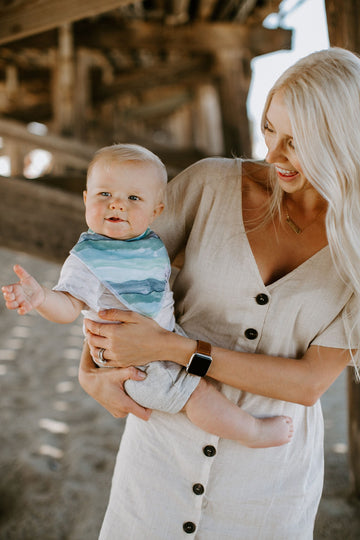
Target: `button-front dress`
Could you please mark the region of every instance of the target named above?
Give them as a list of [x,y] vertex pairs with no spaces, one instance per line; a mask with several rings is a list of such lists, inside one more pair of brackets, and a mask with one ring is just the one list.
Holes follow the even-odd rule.
[[[176,540],[194,538],[201,540],[310,540],[323,482],[323,421],[320,402],[310,407],[246,393],[222,384],[223,394],[254,416],[290,415],[293,419],[295,432],[291,443],[279,447],[254,449],[208,434],[191,424],[183,412],[173,415],[154,411],[147,423],[130,414],[122,439],[113,477],[110,499],[100,536],[100,540]],[[188,335],[228,349],[301,359],[310,345],[348,348],[342,315],[353,294],[339,278],[331,259],[329,248],[325,247],[288,274],[267,286],[263,282],[246,236],[242,217],[241,160],[211,158],[196,163],[169,183],[165,213],[154,224],[154,228],[166,244],[171,258],[185,246],[185,262],[174,283],[177,321]]]

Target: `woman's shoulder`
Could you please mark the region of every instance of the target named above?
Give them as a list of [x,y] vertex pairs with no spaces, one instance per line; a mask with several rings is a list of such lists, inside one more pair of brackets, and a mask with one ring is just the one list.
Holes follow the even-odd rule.
[[182,181],[186,179],[190,179],[192,183],[198,181],[201,183],[223,182],[226,178],[234,177],[238,180],[250,185],[252,183],[265,185],[268,174],[268,166],[263,162],[238,158],[234,158],[216,157],[208,157],[200,160],[191,165],[173,179]]
[[270,178],[270,167],[267,163],[263,161],[249,160],[244,160],[242,164],[242,173],[243,185],[251,189],[251,188],[256,189],[269,190],[270,184],[269,180]]

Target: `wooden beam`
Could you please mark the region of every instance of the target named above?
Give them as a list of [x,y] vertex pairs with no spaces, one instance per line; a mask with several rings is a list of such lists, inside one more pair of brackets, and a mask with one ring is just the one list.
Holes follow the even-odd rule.
[[236,23],[210,23],[202,22],[174,27],[165,26],[161,24],[138,21],[128,21],[123,26],[105,23],[101,21],[95,24],[87,21],[76,24],[74,36],[76,46],[93,47],[95,42],[98,48],[109,49],[118,48],[122,50],[137,49],[143,48],[151,51],[168,50],[175,50],[190,54],[195,52],[216,53],[222,50],[238,50],[245,49],[249,51],[251,57],[257,56],[278,50],[291,48],[291,41],[292,31],[279,28],[274,30],[265,28],[259,25],[248,25]]
[[18,180],[14,178],[9,179],[1,177],[0,182],[0,245],[12,249],[58,262],[63,261],[83,230],[86,230],[82,197],[78,195],[67,193],[57,189],[43,186],[35,181]]
[[132,108],[123,110],[120,114],[120,118],[125,121],[142,120],[147,120],[155,118],[159,118],[168,116],[176,111],[180,107],[190,102],[194,97],[192,93],[187,91],[183,92],[179,92],[171,96],[165,97],[161,97],[156,101],[148,102]]
[[132,0],[103,0],[100,2],[96,0],[21,0],[14,2],[1,2],[0,13],[0,44],[7,43],[24,37],[43,32],[50,29],[58,27],[64,24],[94,16],[114,9],[132,3]]
[[[251,51],[253,57],[283,49],[287,50],[291,48],[292,31],[280,28],[276,29],[269,29],[262,27],[259,23],[253,24],[247,24],[232,22],[207,22],[203,21],[185,25],[173,27],[166,26],[160,23],[139,21],[128,21],[120,23],[113,20],[102,21],[101,19],[95,22],[82,20],[74,24],[74,38],[75,46],[93,49],[95,43],[97,49],[117,49],[125,50],[145,48],[154,51],[169,49],[187,52],[216,52],[221,49],[233,49],[246,48]],[[56,46],[56,34],[52,31],[13,42],[12,50],[17,51],[24,48],[44,50]]]
[[82,169],[86,168],[96,149],[77,140],[77,139],[61,137],[56,135],[50,134],[43,136],[37,135],[28,131],[27,127],[22,123],[10,120],[0,119],[0,136],[22,143],[27,143],[36,148],[41,148],[53,153],[62,155],[66,160],[66,164]]
[[210,73],[212,66],[212,60],[208,57],[197,57],[193,58],[184,58],[175,63],[171,62],[167,64],[159,64],[133,72],[129,72],[117,77],[112,84],[106,85],[100,83],[93,88],[93,99],[96,101],[103,101],[109,98],[113,99],[116,95],[131,92],[142,92],[145,90],[157,87],[162,87],[181,83],[181,85],[195,85],[201,82],[208,81],[211,77]]

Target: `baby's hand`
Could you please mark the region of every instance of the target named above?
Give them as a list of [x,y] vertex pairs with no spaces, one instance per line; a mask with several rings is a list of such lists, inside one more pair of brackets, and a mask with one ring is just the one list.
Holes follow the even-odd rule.
[[3,296],[6,302],[6,307],[11,310],[17,309],[19,314],[23,315],[36,308],[45,300],[45,292],[42,286],[23,268],[19,265],[15,265],[13,268],[20,280],[19,282],[2,287]]

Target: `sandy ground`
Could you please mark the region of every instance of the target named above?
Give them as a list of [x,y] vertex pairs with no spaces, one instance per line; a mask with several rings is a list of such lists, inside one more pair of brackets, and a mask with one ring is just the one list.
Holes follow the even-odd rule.
[[[36,313],[22,317],[13,312],[9,312],[0,301],[0,402],[1,414],[0,455],[0,539],[8,540],[96,540],[108,497],[111,475],[118,445],[125,421],[115,419],[82,391],[77,380],[77,366],[82,344],[81,321],[68,325],[57,325],[43,320]],[[346,386],[345,377],[341,376],[323,398],[326,433],[325,443],[326,465],[325,485],[314,536],[315,540],[360,540],[360,502],[351,500],[348,476],[347,453],[347,437]],[[13,262],[21,263],[43,283],[50,286],[57,282],[59,266],[1,248],[0,253],[0,284],[14,281]]]

